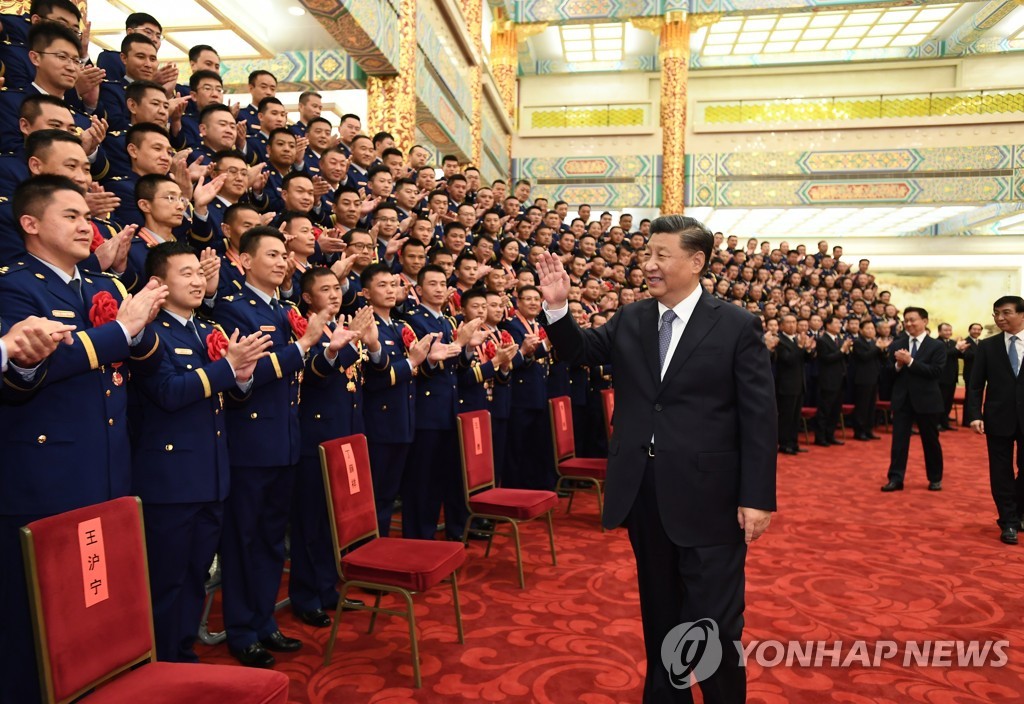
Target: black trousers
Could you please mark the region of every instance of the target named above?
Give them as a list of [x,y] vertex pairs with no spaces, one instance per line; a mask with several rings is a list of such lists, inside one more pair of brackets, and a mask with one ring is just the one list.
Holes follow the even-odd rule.
[[891,457],[888,478],[893,481],[902,483],[905,475],[913,423],[917,424],[924,453],[927,477],[930,482],[941,481],[943,474],[943,457],[937,427],[939,420],[938,414],[916,412],[908,405],[902,408],[893,410]]
[[788,449],[796,449],[798,445],[798,435],[802,402],[802,395],[778,394],[777,398],[778,418],[778,434],[780,447]]
[[718,625],[723,661],[713,675],[697,684],[707,704],[742,704],[746,699],[745,669],[741,667],[737,647],[743,628],[745,543],[694,547],[684,547],[674,544],[665,532],[658,508],[653,457],[647,461],[641,486],[626,524],[636,559],[647,664],[647,672],[643,700],[644,704],[693,703],[691,690],[674,687],[661,657],[662,644],[669,632],[679,624],[710,618]]
[[824,389],[819,386],[818,395],[818,402],[816,420],[816,440],[832,440],[835,436],[835,430],[838,423],[842,397],[842,389]]
[[853,417],[854,427],[856,434],[868,435],[872,433],[874,428],[877,396],[877,383],[854,384],[854,412]]
[[[1019,429],[1015,436],[996,436],[985,434],[988,449],[990,481],[992,494],[999,515],[998,522],[1001,527],[1008,525],[1018,525],[1024,513],[1024,452],[1024,436]],[[1017,466],[1016,477],[1014,471],[1014,446],[1017,450],[1016,462]]]
[[944,415],[940,420],[940,424],[944,426],[949,425],[947,420],[950,416],[954,403],[956,384],[940,384],[939,387],[943,399],[944,409]]

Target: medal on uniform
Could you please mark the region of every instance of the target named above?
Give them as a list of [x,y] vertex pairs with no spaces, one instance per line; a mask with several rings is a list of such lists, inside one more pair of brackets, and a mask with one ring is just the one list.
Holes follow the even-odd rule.
[[121,386],[124,382],[123,377],[119,371],[119,367],[123,364],[120,362],[112,364],[113,371],[111,379],[115,386]]

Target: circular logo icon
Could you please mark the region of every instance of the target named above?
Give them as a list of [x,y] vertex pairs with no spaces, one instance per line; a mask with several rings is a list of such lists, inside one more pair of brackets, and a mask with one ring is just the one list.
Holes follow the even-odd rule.
[[662,662],[669,674],[671,683],[675,688],[684,689],[711,676],[719,667],[722,657],[722,650],[717,623],[711,619],[705,618],[697,621],[679,624],[670,631],[663,640],[661,651]]

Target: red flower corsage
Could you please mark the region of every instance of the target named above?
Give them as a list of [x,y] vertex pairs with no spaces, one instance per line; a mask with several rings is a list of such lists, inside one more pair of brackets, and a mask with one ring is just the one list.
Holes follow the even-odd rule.
[[207,352],[211,361],[218,361],[223,358],[229,345],[229,340],[220,330],[215,330],[206,337]]
[[458,291],[454,291],[451,295],[450,300],[451,305],[456,309],[461,309],[461,295]]
[[502,330],[500,333],[500,338],[502,346],[507,346],[514,343],[514,339],[508,331]]
[[407,351],[409,349],[416,343],[417,339],[415,334],[410,327],[403,325],[401,334],[403,343]]
[[539,330],[538,335],[541,340],[546,340],[548,336],[545,329],[542,326]]
[[488,341],[481,349],[481,360],[484,364],[494,358],[496,354],[496,347],[494,341]]
[[90,252],[93,253],[106,242],[95,223],[92,223],[93,234],[93,238],[90,245]]
[[92,303],[89,313],[89,319],[93,327],[98,327],[102,325],[116,320],[118,313],[119,305],[112,295],[106,291],[100,291],[93,296]]
[[296,308],[289,308],[288,313],[288,317],[293,333],[297,338],[301,338],[306,332],[308,328],[308,320],[301,315]]

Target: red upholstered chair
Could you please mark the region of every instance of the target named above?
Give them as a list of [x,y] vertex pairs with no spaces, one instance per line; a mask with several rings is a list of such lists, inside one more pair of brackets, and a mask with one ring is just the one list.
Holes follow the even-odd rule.
[[887,432],[890,431],[891,407],[891,402],[889,401],[878,400],[876,403],[876,409],[882,411],[885,427]]
[[608,440],[611,440],[613,429],[614,399],[614,389],[602,389],[601,395],[606,434]]
[[[466,561],[466,548],[460,543],[379,537],[369,459],[365,435],[358,434],[328,441],[319,446],[337,569],[342,582],[341,594],[323,664],[330,663],[340,621],[344,610],[367,610],[372,612],[368,633],[372,632],[378,612],[400,616],[408,621],[416,688],[422,685],[412,595],[424,591],[448,579],[451,583],[459,644],[464,641],[456,572]],[[348,592],[353,586],[377,593],[374,605],[354,607],[344,603]],[[381,595],[383,591],[396,593],[405,599],[406,611],[380,608]]]
[[[94,689],[85,702],[136,702],[149,704],[243,702],[266,704],[287,702],[289,678],[280,672],[221,665],[156,662],[147,565],[140,500],[126,497],[38,520],[21,529],[43,695],[46,702],[70,702]],[[99,648],[96,641],[97,633],[110,633],[112,623],[120,626]]]
[[[575,456],[575,449],[571,401],[567,395],[549,399],[550,417],[556,470],[559,476],[556,487],[558,491],[567,490],[571,492],[567,513],[571,511],[572,502],[576,491],[584,491],[595,494],[597,498],[599,521],[603,512],[603,486],[607,471],[607,458],[579,458]],[[566,483],[571,481],[576,483],[572,488],[568,487]],[[586,488],[580,488],[581,483]]]
[[511,529],[510,533],[499,533],[494,530],[490,531],[485,557],[489,556],[494,534],[511,535],[514,539],[520,587],[525,588],[522,556],[519,532],[519,523],[545,516],[547,521],[552,561],[552,565],[557,565],[552,519],[552,514],[559,501],[556,492],[538,490],[495,488],[490,413],[485,410],[459,414],[457,418],[463,475],[463,483],[469,515],[463,537],[463,543],[467,543],[470,525],[474,518],[486,518],[498,522],[508,523]]
[[814,418],[817,413],[817,409],[814,407],[802,407],[800,411],[800,416],[806,444],[810,444],[811,442],[809,431],[808,420]]

